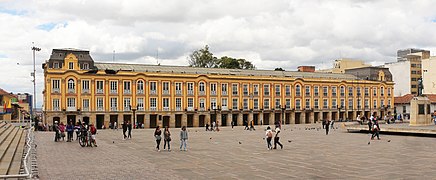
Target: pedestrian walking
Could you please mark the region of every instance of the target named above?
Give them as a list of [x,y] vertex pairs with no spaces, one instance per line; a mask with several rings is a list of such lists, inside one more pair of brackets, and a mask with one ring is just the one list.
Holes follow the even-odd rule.
[[[187,151],[187,147],[188,133],[186,129],[186,126],[184,126],[181,128],[180,135],[180,139],[181,143],[180,147],[180,151]],[[182,148],[183,146],[183,150]]]
[[116,130],[114,129],[118,130],[117,126],[118,128],[117,124],[117,123],[118,122],[114,121],[113,129]]
[[214,120],[212,123],[211,130],[212,132],[212,130],[215,131],[216,127],[216,122]]
[[74,126],[74,130],[76,133],[76,140],[78,140],[80,134],[80,130],[81,126],[80,127],[80,122],[76,122],[76,125]]
[[155,130],[154,134],[156,141],[157,146],[156,144],[156,149],[159,153],[160,152],[160,148],[161,136],[162,133],[159,126],[157,126]]
[[72,123],[72,121],[70,121],[66,127],[67,133],[67,142],[71,142],[73,139],[73,135],[74,127]]
[[94,124],[91,123],[90,125],[91,141],[91,147],[93,143],[95,147],[97,147],[96,140],[97,129],[96,128],[94,125]]
[[245,126],[244,130],[249,130],[248,121],[246,121],[248,120],[244,121]]
[[322,128],[325,129],[326,120],[324,119],[322,122]]
[[167,143],[168,145],[168,151],[171,151],[170,147],[171,135],[170,131],[169,130],[168,126],[165,126],[164,133],[164,151],[166,148]]
[[330,124],[329,120],[326,119],[325,124],[326,122],[325,127],[326,131],[326,135],[328,135],[329,129],[329,124]]
[[368,122],[368,124],[369,130],[367,131],[372,132],[372,122],[374,121],[374,117],[372,114]]
[[132,125],[130,121],[128,121],[127,126],[128,131],[128,135],[127,138],[130,139],[131,139],[131,137]]
[[123,139],[124,141],[127,137],[126,133],[127,131],[127,123],[125,120],[122,125],[123,133]]
[[373,140],[376,135],[377,137],[377,139],[380,140],[379,133],[380,129],[377,120],[373,125],[373,133],[371,137],[371,140]]
[[282,147],[280,148],[283,149],[283,145],[279,142],[280,136],[279,138],[280,129],[278,126],[275,130],[274,143],[274,149],[278,148],[277,147],[277,143],[278,144]]
[[332,120],[330,121],[331,129],[334,129],[334,124],[335,120]]
[[65,133],[66,127],[63,123],[62,121],[59,126],[60,136],[61,139],[62,137],[62,141],[65,141]]
[[235,126],[233,119],[231,122],[232,129],[233,131],[234,124]]
[[266,136],[267,145],[267,149],[270,150],[272,149],[272,145],[271,142],[273,135],[272,131],[270,126],[268,126],[266,130],[265,136]]
[[250,130],[255,130],[254,125],[254,121],[252,121],[254,120],[250,121]]
[[60,132],[59,128],[58,121],[55,121],[54,125],[53,126],[53,130],[55,133],[55,141],[54,139],[55,142],[59,141],[60,136]]
[[210,130],[209,129],[209,125],[210,124],[206,123],[206,131]]

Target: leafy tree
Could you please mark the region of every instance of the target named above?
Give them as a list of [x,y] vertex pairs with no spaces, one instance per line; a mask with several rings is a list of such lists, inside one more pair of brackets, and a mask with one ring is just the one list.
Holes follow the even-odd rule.
[[281,68],[275,68],[275,71],[286,71],[280,67]]
[[218,62],[219,66],[218,66],[219,68],[234,69],[240,69],[240,65],[237,59],[225,56],[221,57]]
[[211,68],[215,68],[218,66],[217,63],[217,58],[213,56],[213,54],[209,51],[209,47],[207,44],[203,49],[197,50],[193,52],[193,53],[189,55],[189,65],[192,67],[200,67]]
[[244,59],[239,59],[237,61],[239,62],[239,66],[240,68],[238,69],[255,69],[255,67],[251,62]]

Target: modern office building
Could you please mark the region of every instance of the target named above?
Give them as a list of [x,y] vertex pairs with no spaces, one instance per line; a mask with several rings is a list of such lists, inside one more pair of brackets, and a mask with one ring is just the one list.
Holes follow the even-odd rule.
[[49,59],[43,64],[45,81],[43,105],[44,121],[50,125],[56,120],[65,123],[69,121],[75,122],[79,120],[89,123],[95,123],[98,128],[107,127],[114,122],[122,123],[126,121],[143,124],[146,128],[159,126],[179,127],[185,125],[189,127],[198,127],[216,121],[221,126],[230,126],[232,121],[239,125],[252,121],[256,124],[273,124],[278,121],[287,124],[294,124],[315,123],[323,119],[354,119],[359,114],[368,116],[372,113],[382,116],[393,111],[393,83],[382,70],[377,79],[362,79],[350,74],[342,74],[295,71],[251,70],[208,68],[198,68],[182,66],[174,66],[110,63],[94,62],[88,51],[73,49],[54,49]]
[[407,61],[408,59],[408,57],[406,57],[410,54],[417,53],[422,53],[423,55],[422,59],[428,59],[430,55],[430,51],[426,50],[413,48],[408,48],[410,49],[406,49],[398,50],[397,53],[397,61]]
[[[386,68],[389,68],[389,70],[392,74],[394,83],[395,81],[394,94],[396,96],[402,96],[408,94],[417,94],[418,90],[418,79],[423,76],[422,65],[422,60],[430,58],[430,51],[422,50],[422,52],[417,52],[408,54],[401,57],[406,59],[397,62],[387,63],[383,66]],[[399,50],[402,51],[407,51],[405,50]]]

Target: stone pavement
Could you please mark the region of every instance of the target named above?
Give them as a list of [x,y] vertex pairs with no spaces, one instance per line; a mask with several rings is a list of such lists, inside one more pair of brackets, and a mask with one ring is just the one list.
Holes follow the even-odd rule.
[[[155,144],[153,135],[154,129],[137,130],[133,131],[131,140],[122,140],[122,131],[100,130],[97,137],[98,143],[98,148],[80,147],[77,141],[69,143],[65,142],[55,143],[51,132],[36,132],[39,175],[41,179],[434,179],[436,172],[435,162],[436,138],[420,137],[380,135],[382,140],[370,140],[369,135],[360,133],[347,133],[343,130],[335,129],[327,137],[319,125],[291,125],[284,127],[281,136],[281,141],[284,145],[284,149],[272,150],[267,150],[264,138],[265,134],[264,127],[256,127],[257,131],[243,131],[244,127],[238,126],[233,130],[229,127],[221,128],[221,132],[205,132],[203,128],[189,128],[188,152],[179,151],[179,129],[171,128],[172,138],[172,152],[154,150]],[[315,128],[307,131],[307,127]]]

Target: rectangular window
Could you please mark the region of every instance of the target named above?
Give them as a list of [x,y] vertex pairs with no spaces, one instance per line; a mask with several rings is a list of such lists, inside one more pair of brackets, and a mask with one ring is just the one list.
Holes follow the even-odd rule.
[[328,96],[328,86],[324,86],[323,89],[323,96],[326,97]]
[[323,109],[328,109],[329,105],[328,103],[328,99],[323,99]]
[[84,71],[85,70],[89,69],[89,64],[88,63],[84,63],[83,66]]
[[367,109],[369,108],[369,99],[365,99],[364,102],[364,108]]
[[221,107],[222,105],[221,109],[224,110],[228,110],[228,107],[227,98],[222,98],[221,103]]
[[90,93],[90,81],[88,80],[82,80],[82,93]]
[[403,113],[407,113],[407,109],[405,105],[404,104],[402,108],[403,110],[402,111]]
[[314,96],[319,96],[319,88],[320,87],[316,86],[314,88]]
[[269,84],[264,84],[264,96],[269,96],[270,94],[269,88]]
[[199,88],[199,95],[203,95],[201,96],[205,95],[205,83],[204,82],[200,82],[199,85],[198,90]]
[[69,62],[69,69],[74,69],[74,63],[73,62]]
[[380,106],[383,107],[385,106],[383,98],[380,102]]
[[286,105],[286,109],[290,109],[291,107],[291,99],[285,99]]
[[281,104],[280,99],[275,99],[275,109],[280,109],[281,108]]
[[357,99],[357,108],[360,109],[362,108],[361,103],[361,99]]
[[55,93],[60,93],[60,80],[52,80],[52,92]]
[[244,84],[243,87],[243,94],[244,96],[248,96],[249,93],[248,88],[248,84]]
[[332,99],[332,107],[331,105],[332,109],[336,109],[337,107],[337,99]]
[[157,82],[150,82],[149,88],[150,90],[150,94],[155,95],[157,94]]
[[170,109],[170,102],[169,98],[164,98],[163,97],[162,102],[163,111],[169,111]]
[[390,96],[391,96],[391,88],[388,88],[387,91],[387,95]]
[[285,92],[286,96],[290,96],[291,94],[291,87],[288,85],[286,85],[285,88]]
[[376,109],[377,107],[377,100],[373,100],[373,108]]
[[270,108],[270,104],[269,99],[264,99],[264,109],[267,110]]
[[211,106],[211,110],[213,110],[218,109],[217,105],[216,98],[211,98],[210,100],[211,104],[210,108]]
[[75,98],[67,98],[67,111],[76,111],[76,103]]
[[97,94],[103,94],[104,92],[104,81],[99,81],[101,80],[97,81],[96,82],[96,88]]
[[260,95],[259,94],[259,86],[260,85],[257,84],[253,85],[253,94],[256,96]]
[[238,95],[238,84],[232,84],[232,95]]
[[319,99],[314,99],[314,109],[319,109]]
[[310,99],[305,99],[305,109],[310,109]]
[[345,108],[345,101],[346,100],[342,99],[340,101],[341,105],[340,103],[340,108]]
[[177,98],[175,99],[176,111],[181,111],[182,109],[182,98]]
[[305,86],[305,96],[310,96],[311,92],[310,91],[310,86]]
[[199,101],[199,107],[200,111],[204,111],[205,109],[205,99],[204,98],[200,98]]
[[353,96],[353,94],[354,88],[352,87],[348,87],[348,96]]
[[118,86],[117,81],[110,81],[110,93],[112,94],[116,94],[117,92],[117,88]]
[[373,87],[373,96],[377,96],[377,87]]
[[228,90],[228,84],[221,84],[221,95],[227,95],[228,93],[227,94]]
[[301,100],[300,99],[296,99],[295,105],[296,103],[296,109],[299,110],[301,109]]
[[357,96],[361,96],[361,88],[359,87],[357,87]]
[[145,108],[144,103],[144,98],[137,98],[137,110],[140,111],[144,111],[144,106]]
[[96,106],[97,110],[98,111],[103,111],[104,109],[104,98],[102,97],[97,97],[96,102],[97,108]]
[[338,87],[334,86],[331,88],[332,92],[332,96],[335,97],[337,96],[337,88]]
[[194,109],[194,99],[192,98],[188,98],[187,101],[187,107],[188,111],[193,111]]
[[82,111],[89,111],[90,101],[89,99],[83,99],[82,102]]
[[117,111],[117,98],[110,98],[110,110],[113,111]]
[[257,110],[258,108],[259,110],[259,100],[257,99],[253,99],[253,109]]
[[58,69],[59,67],[59,63],[58,62],[54,62],[53,67],[54,69]]
[[176,82],[175,85],[175,91],[176,95],[182,95],[182,83],[180,82]]
[[130,83],[131,85],[130,81],[124,81],[123,84],[124,84],[123,89],[124,87],[124,94],[130,94],[131,93],[130,88]]
[[380,95],[383,96],[384,96],[384,87],[381,87],[380,90]]
[[129,98],[124,98],[123,104],[124,110],[125,111],[130,111],[131,109],[131,99]]
[[211,85],[210,83],[210,94],[213,95],[217,95],[217,84],[216,83],[212,83]]
[[236,98],[232,99],[232,108],[233,110],[237,110],[238,108],[238,100],[239,99]]
[[162,82],[162,93],[165,95],[169,95],[170,93],[170,82]]
[[353,110],[354,106],[353,105],[353,99],[349,99],[348,102],[348,108],[349,110]]
[[156,111],[157,109],[157,98],[150,98],[150,111]]
[[53,99],[52,106],[53,104],[52,110],[55,111],[59,111],[60,109],[60,103],[59,99]]
[[243,99],[243,108],[244,110],[248,110],[248,99]]
[[275,85],[275,94],[276,96],[280,96],[281,92],[281,86],[279,85]]
[[365,88],[364,96],[369,96],[369,89],[370,88],[366,87]]
[[391,101],[389,98],[388,101],[387,107],[390,108],[392,106]]

